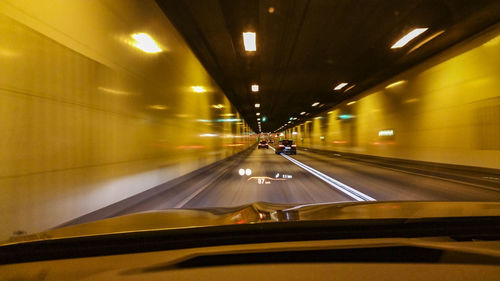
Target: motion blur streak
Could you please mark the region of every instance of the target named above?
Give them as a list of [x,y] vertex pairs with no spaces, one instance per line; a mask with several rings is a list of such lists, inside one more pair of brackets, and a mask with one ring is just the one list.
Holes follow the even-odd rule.
[[[72,1],[26,1],[0,0],[0,50],[17,54],[0,58],[0,222],[0,241],[19,230],[31,233],[49,228],[119,201],[243,150],[252,143],[251,131],[245,122],[236,126],[229,122],[216,122],[221,114],[233,115],[235,120],[242,120],[240,115],[211,78],[154,1],[115,0],[99,1],[76,0]],[[156,51],[162,46],[163,52],[155,54],[144,53],[130,45],[131,35],[145,31],[158,47],[145,50]],[[151,47],[153,42],[149,41],[145,45]],[[145,40],[144,34],[137,39]]]

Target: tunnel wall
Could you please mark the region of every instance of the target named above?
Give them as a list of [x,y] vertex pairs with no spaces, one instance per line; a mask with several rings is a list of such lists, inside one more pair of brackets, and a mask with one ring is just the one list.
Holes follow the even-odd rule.
[[[451,164],[500,169],[500,27],[496,26],[431,58],[407,71],[364,92],[328,110],[306,122],[286,131],[286,137],[294,139],[299,146],[318,149],[378,156]],[[348,104],[353,101],[357,103]],[[399,81],[404,81],[395,85]]]
[[[111,204],[243,150],[251,145],[250,129],[211,78],[154,1],[113,0],[93,1],[80,0],[64,1],[12,1],[0,1],[0,159],[0,240],[7,238],[15,231],[34,232],[44,230]],[[148,33],[164,51],[156,54],[146,53],[134,47],[131,35],[140,32]],[[202,86],[207,91],[202,93],[194,92],[192,86]]]

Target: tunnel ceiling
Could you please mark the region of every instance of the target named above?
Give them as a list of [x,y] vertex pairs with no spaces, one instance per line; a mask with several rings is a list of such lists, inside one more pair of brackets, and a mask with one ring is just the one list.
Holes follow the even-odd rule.
[[[314,1],[272,0],[156,0],[160,7],[186,40],[205,67],[254,130],[258,131],[256,111],[269,119],[261,124],[264,132],[276,130],[289,120],[290,116],[298,117],[294,124],[302,122],[308,118],[360,93],[370,87],[387,79],[432,55],[500,21],[500,1],[472,0],[358,0],[318,0]],[[390,48],[397,40],[416,27],[429,27],[426,32],[399,50]],[[256,52],[245,52],[243,44],[242,33],[248,31],[256,32],[257,48]],[[341,82],[357,85],[347,91],[333,91],[334,87]],[[410,51],[430,36],[444,30],[441,34],[415,50]],[[252,93],[250,87],[253,83],[260,86],[260,93]],[[317,101],[321,102],[320,106],[310,106]],[[259,109],[254,108],[255,103],[262,104]],[[308,116],[300,116],[300,112],[308,112]]]

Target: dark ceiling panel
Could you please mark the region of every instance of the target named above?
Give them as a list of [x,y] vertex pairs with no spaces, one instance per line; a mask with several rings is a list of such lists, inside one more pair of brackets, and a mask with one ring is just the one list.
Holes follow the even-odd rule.
[[[160,7],[186,40],[205,67],[253,129],[258,132],[254,103],[261,103],[260,113],[268,117],[268,122],[262,124],[263,131],[273,131],[288,121],[289,116],[300,117],[299,112],[306,111],[313,115],[357,94],[370,87],[401,72],[415,64],[500,21],[500,1],[490,0],[282,0],[156,0]],[[426,35],[398,50],[389,49],[394,42],[415,27],[429,27]],[[257,35],[257,52],[244,52],[242,37],[243,31],[255,31]],[[407,52],[427,36],[441,30],[445,32],[412,53]],[[342,93],[331,91],[336,84],[344,81],[357,84],[352,90]],[[257,94],[250,92],[250,85],[254,83],[259,84],[261,91]],[[320,108],[312,108],[311,103],[318,101],[326,105]]]

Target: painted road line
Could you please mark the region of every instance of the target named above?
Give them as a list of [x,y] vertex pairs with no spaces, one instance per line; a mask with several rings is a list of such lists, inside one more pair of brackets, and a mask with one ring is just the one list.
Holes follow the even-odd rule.
[[298,166],[309,172],[343,193],[354,199],[358,201],[375,201],[377,200],[347,185],[320,172],[314,169],[291,157],[281,153],[281,157],[282,156]]

